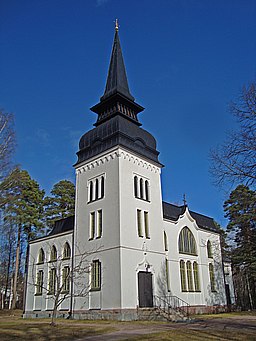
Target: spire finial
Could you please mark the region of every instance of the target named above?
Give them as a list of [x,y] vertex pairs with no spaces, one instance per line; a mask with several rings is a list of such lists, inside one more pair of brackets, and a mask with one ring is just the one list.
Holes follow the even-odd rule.
[[184,192],[183,196],[183,200],[184,206],[187,206],[186,194]]
[[118,19],[116,19],[115,22],[115,31],[118,32],[119,28]]

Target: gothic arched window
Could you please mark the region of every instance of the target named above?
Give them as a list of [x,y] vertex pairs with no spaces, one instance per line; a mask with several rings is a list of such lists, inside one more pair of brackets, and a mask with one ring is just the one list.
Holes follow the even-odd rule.
[[68,242],[66,242],[63,249],[63,259],[69,259],[71,256],[71,250],[70,246]]
[[143,179],[141,177],[140,182],[140,198],[143,199],[144,197]]
[[105,180],[103,175],[101,178],[101,197],[102,199],[104,197],[104,193],[105,189],[104,188],[105,184]]
[[212,245],[210,241],[211,240],[208,240],[207,245],[207,252],[208,258],[213,258],[212,249]]
[[90,202],[93,201],[93,183],[94,182],[90,181],[89,186],[89,200]]
[[179,237],[178,246],[179,244],[179,252],[182,253],[194,255],[198,255],[197,254],[196,242],[193,234],[188,227],[184,227],[181,231]]
[[51,249],[50,257],[50,261],[56,261],[57,259],[57,250],[55,246],[53,245]]
[[45,254],[43,249],[42,248],[39,250],[38,259],[38,263],[42,264],[43,263],[44,263],[45,258]]

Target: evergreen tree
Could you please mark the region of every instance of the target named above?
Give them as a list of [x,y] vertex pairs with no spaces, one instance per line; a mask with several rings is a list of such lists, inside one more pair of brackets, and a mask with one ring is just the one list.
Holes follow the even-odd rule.
[[248,293],[250,300],[250,304],[251,308],[256,307],[256,288],[255,284],[256,278],[256,192],[243,185],[239,185],[235,190],[231,192],[229,199],[224,204],[224,211],[226,212],[226,216],[229,220],[227,227],[227,231],[233,236],[234,244],[231,254],[233,264],[235,268],[240,270],[236,272],[242,273],[246,278],[246,284]]
[[0,186],[1,193],[0,206],[2,208],[3,212],[4,221],[11,226],[16,226],[16,255],[14,277],[13,282],[12,303],[11,308],[15,308],[17,293],[17,285],[20,261],[20,256],[21,240],[23,236],[28,242],[37,235],[38,231],[43,227],[42,223],[43,203],[44,191],[40,189],[39,184],[31,178],[27,171],[16,168],[3,180]]
[[75,185],[71,181],[65,180],[61,180],[53,186],[51,192],[51,196],[46,197],[44,202],[45,208],[45,215],[48,227],[53,227],[55,221],[61,219],[71,216],[75,214]]

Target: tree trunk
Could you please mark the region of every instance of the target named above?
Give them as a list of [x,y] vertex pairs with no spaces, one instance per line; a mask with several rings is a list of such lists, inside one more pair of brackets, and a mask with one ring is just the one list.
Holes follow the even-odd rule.
[[4,295],[4,308],[7,308],[6,304],[7,302],[7,296],[9,284],[10,273],[11,261],[12,246],[11,241],[10,234],[9,237],[9,247],[8,260],[6,274],[5,292]]
[[16,305],[17,291],[17,286],[19,267],[20,253],[21,235],[21,225],[19,225],[18,230],[17,242],[16,251],[15,271],[14,275],[13,288],[13,293],[12,298],[11,309],[15,309]]

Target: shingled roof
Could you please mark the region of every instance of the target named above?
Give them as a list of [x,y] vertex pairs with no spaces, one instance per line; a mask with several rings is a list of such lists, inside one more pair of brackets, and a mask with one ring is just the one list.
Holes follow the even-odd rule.
[[58,234],[69,231],[72,231],[74,228],[74,222],[75,216],[69,216],[71,217],[64,218],[55,222],[55,224],[52,230],[48,235],[49,236],[55,235]]
[[[180,216],[185,212],[186,208],[187,207],[183,205],[181,206],[176,206],[176,205],[165,202],[162,203],[163,211],[163,217],[168,220],[177,221]],[[189,210],[190,214],[195,220],[198,226],[203,229],[212,231],[217,232],[218,232],[215,225],[213,218],[194,212]]]

